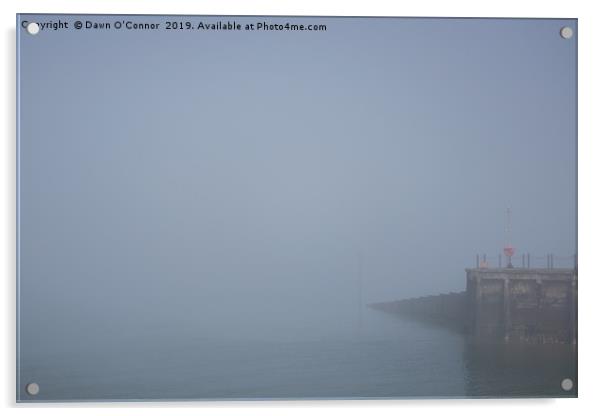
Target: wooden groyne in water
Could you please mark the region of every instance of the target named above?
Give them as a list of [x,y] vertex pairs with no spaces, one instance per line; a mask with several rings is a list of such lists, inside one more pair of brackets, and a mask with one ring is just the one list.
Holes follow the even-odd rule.
[[577,273],[575,269],[477,268],[466,270],[466,291],[386,302],[368,305],[374,309],[397,314],[461,330],[478,340],[511,343],[558,343],[575,344],[577,339]]

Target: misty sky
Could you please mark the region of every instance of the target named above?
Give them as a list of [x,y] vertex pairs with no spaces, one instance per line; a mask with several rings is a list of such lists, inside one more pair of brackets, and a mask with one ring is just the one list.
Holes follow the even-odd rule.
[[[356,304],[358,255],[363,258],[363,293],[365,303],[465,289],[465,268],[474,266],[476,252],[497,256],[504,244],[505,209],[512,207],[512,241],[519,253],[571,255],[576,251],[576,21],[572,20],[538,20],[298,18],[235,18],[240,23],[263,21],[328,24],[327,32],[43,31],[34,37],[19,29],[20,241],[21,336],[24,348],[80,341],[105,330],[123,334],[141,327],[159,327],[182,336],[187,330],[181,322],[194,322],[195,328],[222,336],[269,334],[286,327],[302,333],[325,321],[343,321]],[[559,37],[559,29],[572,25],[575,35],[570,41]],[[23,16],[27,20],[58,20],[57,16]],[[131,17],[136,21],[165,21],[159,17]],[[95,15],[94,21],[116,20]],[[208,22],[228,19],[206,16]]]

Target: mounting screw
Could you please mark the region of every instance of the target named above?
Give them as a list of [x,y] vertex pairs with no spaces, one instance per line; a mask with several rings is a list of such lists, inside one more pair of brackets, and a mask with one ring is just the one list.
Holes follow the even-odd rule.
[[573,34],[573,31],[571,27],[567,26],[563,27],[562,27],[560,31],[560,36],[565,39],[569,39],[572,38]]
[[561,383],[561,386],[564,391],[571,391],[573,388],[573,381],[569,378],[565,378],[567,379],[563,379]]
[[38,384],[34,382],[35,383],[30,383],[26,385],[26,391],[29,395],[34,396],[38,394],[40,390],[40,388]]
[[38,24],[34,22],[31,22],[27,24],[26,28],[28,33],[32,35],[35,35],[39,33],[40,29],[39,25]]

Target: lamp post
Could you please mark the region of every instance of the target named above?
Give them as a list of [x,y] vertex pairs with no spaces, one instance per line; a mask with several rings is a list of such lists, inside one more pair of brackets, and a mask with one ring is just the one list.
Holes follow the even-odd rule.
[[504,247],[504,255],[505,255],[507,259],[507,263],[506,267],[509,268],[513,268],[513,267],[511,259],[515,252],[514,247],[513,247],[509,244]]
[[515,251],[514,247],[510,243],[510,239],[511,217],[511,213],[510,208],[507,208],[506,215],[507,213],[506,232],[506,239],[507,243],[504,247],[503,252],[507,259],[507,263],[506,268],[513,268],[512,261],[512,257]]

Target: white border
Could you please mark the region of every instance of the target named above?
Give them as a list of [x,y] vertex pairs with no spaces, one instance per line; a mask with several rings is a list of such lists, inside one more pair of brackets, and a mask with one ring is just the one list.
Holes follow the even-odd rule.
[[[602,407],[597,402],[601,366],[598,351],[601,341],[598,317],[602,276],[596,272],[602,269],[597,255],[602,211],[600,184],[602,159],[600,154],[602,137],[600,100],[602,65],[598,40],[602,39],[602,23],[593,1],[540,1],[510,0],[502,1],[436,0],[430,1],[342,0],[254,1],[116,0],[77,1],[73,0],[2,0],[0,4],[2,28],[2,84],[3,98],[0,102],[3,132],[0,150],[0,195],[2,199],[0,210],[2,237],[0,241],[0,268],[2,272],[2,326],[0,392],[3,406],[10,411],[31,412],[43,407],[45,414],[79,413],[83,410],[92,414],[104,414],[120,408],[119,412],[128,414],[142,411],[152,414],[208,411],[232,414],[242,411],[249,414],[298,414],[310,411],[325,415],[338,412],[347,414],[416,412],[420,411],[432,414],[472,414],[505,415],[524,411],[566,416],[568,412],[595,413],[594,409]],[[463,400],[272,402],[214,402],[16,405],[15,399],[15,123],[15,17],[16,12],[44,13],[228,14],[277,15],[415,16],[560,17],[579,19],[579,268],[580,275],[579,304],[579,399],[537,400]]]

